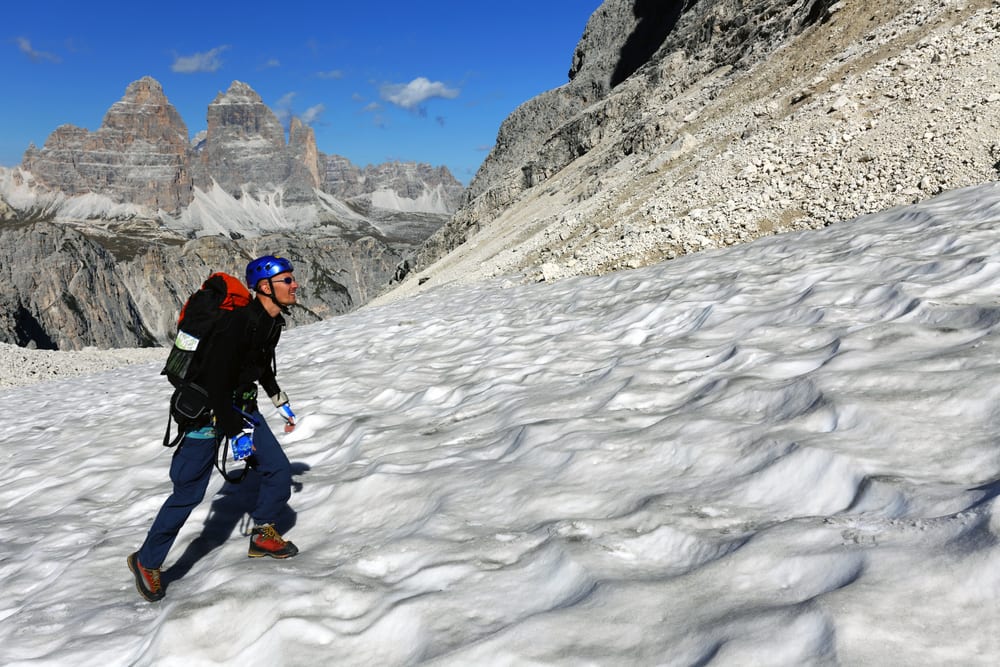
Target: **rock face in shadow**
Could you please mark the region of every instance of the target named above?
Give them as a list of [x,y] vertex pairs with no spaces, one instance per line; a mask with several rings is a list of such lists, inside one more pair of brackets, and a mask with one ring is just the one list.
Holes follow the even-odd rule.
[[225,271],[241,278],[246,264],[251,258],[274,252],[293,261],[300,286],[299,303],[292,311],[291,323],[297,326],[349,311],[364,303],[388,283],[403,255],[372,236],[353,237],[322,230],[310,235],[276,234],[244,239],[206,237],[177,244],[151,244],[126,259],[118,259],[101,243],[107,239],[88,236],[69,226],[47,222],[8,224],[0,235],[0,279],[8,287],[0,293],[0,342],[43,349],[77,350],[86,347],[110,348],[161,345],[173,338],[180,305],[213,271]]
[[120,281],[132,295],[145,327],[161,343],[172,337],[180,304],[213,271],[224,271],[242,278],[247,261],[259,255],[274,253],[292,260],[299,285],[298,304],[292,311],[291,322],[298,326],[349,311],[364,303],[389,280],[402,256],[386,245],[370,237],[349,238],[335,233],[318,233],[310,235],[280,234],[237,240],[220,237],[210,237],[191,241],[179,246],[156,246],[117,266]]
[[154,344],[154,337],[144,324],[137,305],[121,280],[114,256],[70,227],[48,223],[34,223],[5,230],[0,236],[0,279],[6,287],[0,294],[0,341],[45,349],[79,349],[87,345],[110,347],[135,347]]

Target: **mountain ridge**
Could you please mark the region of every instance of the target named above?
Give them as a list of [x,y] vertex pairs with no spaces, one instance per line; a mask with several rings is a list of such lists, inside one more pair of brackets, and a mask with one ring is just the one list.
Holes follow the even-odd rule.
[[[35,188],[70,195],[99,193],[118,203],[129,203],[150,209],[144,215],[170,226],[173,219],[195,199],[194,188],[207,191],[218,185],[234,198],[258,194],[263,198],[280,192],[297,204],[314,204],[313,189],[344,198],[367,201],[366,196],[382,188],[396,188],[400,196],[419,202],[428,191],[438,194],[436,207],[413,206],[422,212],[447,215],[455,209],[465,188],[443,167],[393,161],[360,169],[341,156],[324,154],[317,149],[313,130],[293,116],[286,132],[280,121],[248,84],[235,80],[208,105],[208,129],[189,140],[186,125],[167,98],[160,83],[148,75],[128,85],[124,97],[110,107],[98,129],[92,132],[72,125],[62,125],[52,132],[42,148],[28,146],[20,170],[29,173]],[[352,179],[356,181],[353,188],[344,186]],[[414,175],[425,177],[426,181],[415,180]]]
[[371,303],[375,306],[443,285],[501,278],[524,283],[635,268],[710,248],[732,245],[783,231],[814,229],[997,178],[1000,140],[1000,77],[995,76],[1000,52],[996,29],[1000,8],[988,0],[894,0],[874,6],[851,2],[707,0],[688,2],[652,53],[629,77],[610,85],[629,39],[641,31],[643,1],[607,0],[592,16],[577,49],[569,83],[525,102],[502,124],[496,145],[471,183],[460,210],[415,253],[411,277]]
[[[287,139],[280,121],[248,84],[236,80],[208,106],[208,129],[193,138],[156,79],[145,77],[129,84],[123,97],[110,107],[97,131],[64,124],[52,132],[42,149],[30,145],[20,168],[0,169],[0,264],[30,273],[33,266],[78,267],[14,282],[1,298],[0,342],[46,348],[124,347],[165,343],[171,338],[178,307],[211,271],[224,270],[239,276],[247,259],[264,253],[286,255],[295,263],[302,288],[295,321],[308,322],[356,308],[387,284],[406,255],[447,220],[465,189],[445,167],[395,162],[359,169],[343,157],[318,152],[313,131],[296,117],[290,120]],[[74,287],[88,269],[90,290],[82,293]],[[55,235],[64,240],[57,248],[45,241]]]

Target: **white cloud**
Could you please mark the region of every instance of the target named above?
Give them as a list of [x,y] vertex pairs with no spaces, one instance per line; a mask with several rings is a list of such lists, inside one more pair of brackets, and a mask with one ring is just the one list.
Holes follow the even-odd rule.
[[292,116],[292,102],[298,93],[290,92],[284,95],[275,102],[272,109],[275,115],[286,128]]
[[300,116],[300,120],[307,125],[311,125],[319,119],[319,118],[325,110],[325,105],[321,104],[318,104],[309,108]]
[[334,69],[336,70],[331,70],[317,73],[317,76],[322,79],[341,79],[344,77],[344,73],[342,70],[338,70]]
[[173,72],[184,73],[214,72],[221,68],[222,64],[220,54],[229,48],[226,44],[202,53],[198,53],[188,56],[176,56],[171,68]]
[[275,58],[269,59],[263,64],[262,69],[271,68],[276,68],[282,66],[279,60]]
[[61,61],[59,57],[51,53],[37,50],[32,47],[30,40],[19,36],[16,40],[19,50],[26,55],[31,61],[36,62],[47,61],[57,63]]
[[459,94],[459,90],[447,87],[443,82],[433,82],[424,77],[419,77],[406,84],[384,84],[380,90],[380,96],[386,101],[408,110],[418,110],[423,103],[429,99],[436,98],[455,99]]
[[298,117],[304,124],[311,125],[318,121],[325,111],[325,105],[318,104],[306,109],[304,113],[295,113],[293,109],[293,103],[298,94],[293,91],[285,94],[274,103],[273,107],[273,111],[275,115],[283,124],[287,126],[292,117]]

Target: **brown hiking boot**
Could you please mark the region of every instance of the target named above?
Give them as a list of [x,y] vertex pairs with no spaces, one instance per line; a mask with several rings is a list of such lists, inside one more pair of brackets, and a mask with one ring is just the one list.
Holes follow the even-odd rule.
[[284,540],[272,524],[263,524],[254,527],[251,535],[248,556],[252,558],[267,556],[280,559],[288,558],[294,556],[298,553],[298,549],[292,542]]
[[127,561],[128,566],[134,577],[136,587],[141,596],[148,601],[152,602],[160,600],[165,596],[165,592],[161,584],[159,569],[147,569],[138,562],[137,552],[128,556]]

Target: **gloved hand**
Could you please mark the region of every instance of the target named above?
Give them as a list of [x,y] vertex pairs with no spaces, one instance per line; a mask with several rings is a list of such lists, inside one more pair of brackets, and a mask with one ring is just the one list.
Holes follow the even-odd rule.
[[285,432],[291,432],[294,428],[296,424],[295,415],[291,409],[289,403],[286,402],[279,406],[278,405],[278,410],[286,422],[285,428]]
[[253,439],[254,429],[248,425],[244,427],[240,433],[230,438],[229,443],[234,461],[240,461],[250,456],[253,452]]
[[292,432],[296,424],[296,417],[290,406],[288,398],[284,391],[280,391],[270,398],[286,423],[284,430],[287,433]]

